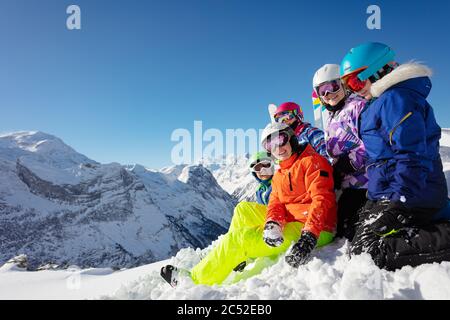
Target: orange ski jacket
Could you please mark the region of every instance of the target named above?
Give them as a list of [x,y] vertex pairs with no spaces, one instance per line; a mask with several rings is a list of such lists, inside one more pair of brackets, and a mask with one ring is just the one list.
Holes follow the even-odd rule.
[[332,170],[331,166],[325,158],[321,156],[308,144],[301,154],[296,153],[286,160],[280,162],[280,167],[276,172],[272,181],[272,191],[269,202],[266,222],[271,221],[279,223],[282,227],[288,222],[298,221],[304,224],[303,230],[309,231],[318,237],[321,231],[334,232],[337,218],[337,209]]

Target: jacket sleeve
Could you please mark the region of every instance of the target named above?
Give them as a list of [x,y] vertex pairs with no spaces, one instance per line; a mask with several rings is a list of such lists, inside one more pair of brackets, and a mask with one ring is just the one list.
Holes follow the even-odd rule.
[[355,147],[350,150],[348,154],[351,164],[355,170],[359,171],[364,169],[366,165],[366,160],[367,162],[366,156],[365,147],[362,140],[358,135],[359,127],[358,129],[359,123],[359,118],[362,111],[365,106],[365,101],[357,101],[352,109],[353,112],[352,117],[353,121],[349,125],[351,130],[353,134],[352,135],[354,138]]
[[307,138],[310,144],[316,151],[318,153],[325,158],[330,161],[331,158],[329,156],[327,152],[326,147],[324,132],[323,131],[319,129],[314,127],[309,127],[308,130],[307,134]]
[[[332,168],[330,164],[324,158],[314,157],[305,162],[304,166],[305,178],[305,185],[307,192],[311,195],[312,203],[309,210],[307,219],[303,230],[312,232],[317,237],[319,237],[321,231],[324,229],[326,221],[336,221],[336,201],[334,187]],[[331,220],[329,215],[333,215]]]
[[285,205],[279,200],[277,187],[276,189],[272,183],[272,189],[269,200],[267,213],[266,222],[272,221],[276,222],[282,226],[283,228],[286,223],[286,219],[287,211]]
[[417,102],[410,97],[397,94],[390,94],[383,103],[381,110],[382,129],[385,137],[392,150],[394,155],[393,167],[393,181],[391,186],[394,193],[391,197],[391,200],[404,202],[408,206],[408,200],[420,196],[421,192],[426,186],[426,179],[432,165],[431,160],[427,158],[426,130],[425,119],[420,107]]

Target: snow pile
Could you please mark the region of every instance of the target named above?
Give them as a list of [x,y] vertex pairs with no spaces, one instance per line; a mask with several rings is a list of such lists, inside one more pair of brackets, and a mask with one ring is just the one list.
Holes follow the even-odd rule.
[[28,259],[26,255],[22,254],[7,261],[4,265],[0,267],[0,272],[3,273],[9,271],[27,271],[28,265]]
[[[366,254],[349,259],[347,253],[349,244],[344,239],[316,251],[312,260],[297,269],[290,268],[284,261],[283,257],[256,276],[242,280],[238,283],[219,286],[194,285],[190,279],[184,277],[177,288],[170,287],[159,275],[160,268],[167,264],[174,264],[183,268],[190,269],[204,257],[218,241],[204,250],[187,248],[180,250],[176,256],[171,259],[135,268],[115,271],[109,268],[81,269],[73,265],[65,270],[52,271],[26,272],[25,269],[6,266],[0,268],[0,299],[164,299],[187,300],[197,299],[204,300],[234,299],[251,300],[336,299],[450,299],[450,262],[427,264],[416,267],[405,267],[394,272],[382,270],[375,266],[369,255]],[[241,274],[233,272],[230,278]]]
[[[369,255],[365,254],[349,259],[347,252],[349,243],[343,239],[317,251],[313,259],[308,263],[296,269],[289,267],[282,257],[273,265],[263,270],[261,274],[230,285],[214,286],[194,285],[190,279],[186,278],[181,279],[179,286],[173,290],[159,275],[158,269],[134,282],[124,286],[113,295],[107,298],[120,299],[174,299],[178,300],[199,299],[238,299],[251,300],[265,299],[275,300],[308,299],[450,299],[450,262],[423,265],[413,268],[408,266],[394,272],[380,270],[373,262]],[[197,263],[212,247],[202,250],[183,249],[168,263],[189,269]],[[232,276],[238,274],[233,272]]]

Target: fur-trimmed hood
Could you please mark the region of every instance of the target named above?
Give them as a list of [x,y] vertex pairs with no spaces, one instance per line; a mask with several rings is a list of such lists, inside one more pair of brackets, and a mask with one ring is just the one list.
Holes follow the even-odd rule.
[[410,62],[401,65],[395,69],[390,73],[379,80],[372,84],[371,88],[371,92],[372,96],[376,98],[380,96],[388,89],[397,84],[410,79],[422,77],[431,77],[432,73],[432,70],[426,66],[416,62]]

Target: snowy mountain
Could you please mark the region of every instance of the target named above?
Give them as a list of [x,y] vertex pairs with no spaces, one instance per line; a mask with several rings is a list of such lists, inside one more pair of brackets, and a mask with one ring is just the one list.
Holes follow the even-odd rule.
[[101,164],[78,153],[56,137],[40,132],[19,132],[0,136],[0,265],[12,257],[22,253],[28,256],[30,269],[50,262],[62,265],[74,264],[86,267],[128,267],[161,260],[174,254],[184,247],[204,247],[208,245],[227,229],[236,201],[221,188],[208,170],[200,165],[181,167],[177,173],[149,170],[139,165],[125,166],[116,163]]
[[211,171],[219,184],[222,188],[235,198],[238,202],[243,201],[256,201],[255,191],[258,186],[258,183],[252,175],[248,168],[248,163],[249,155],[244,156],[228,156],[218,160],[203,159],[200,163]]
[[442,130],[442,136],[440,142],[440,152],[442,160],[448,188],[449,192],[449,198],[450,196],[450,129],[446,128]]
[[[249,157],[248,155],[240,156],[229,155],[220,158],[212,159],[203,159],[199,161],[196,164],[208,169],[213,175],[219,185],[238,202],[243,201],[256,201],[256,196],[255,191],[258,186],[257,182],[249,170],[247,165]],[[160,170],[176,179],[179,176],[185,165],[177,165],[175,166],[166,167]]]

